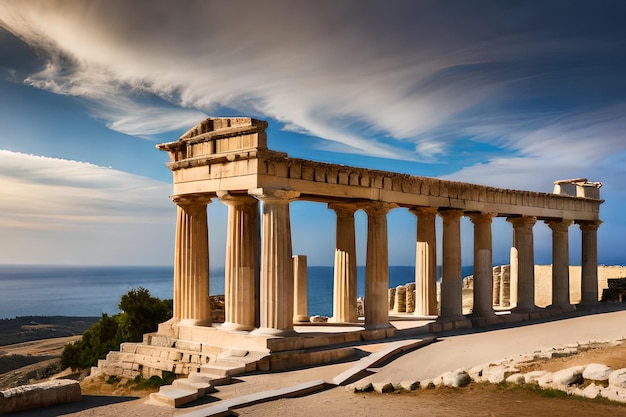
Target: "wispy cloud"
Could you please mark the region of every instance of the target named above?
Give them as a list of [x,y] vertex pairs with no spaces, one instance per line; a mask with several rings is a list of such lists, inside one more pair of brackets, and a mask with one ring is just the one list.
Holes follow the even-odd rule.
[[172,203],[166,198],[171,189],[171,185],[118,171],[85,163],[30,155],[0,150],[0,181],[2,185],[2,197],[0,201],[0,228],[68,231],[72,229],[99,229],[114,224],[144,224],[160,225],[172,223]]
[[[584,154],[587,146],[583,137],[611,145],[598,113],[598,124],[577,125],[580,140],[553,137],[559,131],[558,120],[623,103],[626,86],[622,80],[626,63],[614,53],[626,47],[625,31],[613,17],[619,5],[608,2],[591,10],[582,2],[568,2],[566,19],[560,2],[521,3],[513,5],[490,1],[475,5],[404,1],[394,3],[350,1],[337,3],[269,1],[260,6],[253,2],[184,1],[173,6],[169,1],[131,2],[47,1],[4,1],[0,6],[2,25],[38,49],[49,65],[25,80],[32,85],[55,92],[83,97],[95,103],[93,112],[112,129],[140,136],[190,125],[219,106],[280,121],[289,129],[336,142],[335,150],[383,157],[432,161],[460,158],[478,144],[490,144],[496,156],[525,158],[545,152],[555,158],[560,153],[534,149],[534,145],[559,148],[567,144],[569,154]],[[570,22],[585,17],[584,36],[571,30]]]

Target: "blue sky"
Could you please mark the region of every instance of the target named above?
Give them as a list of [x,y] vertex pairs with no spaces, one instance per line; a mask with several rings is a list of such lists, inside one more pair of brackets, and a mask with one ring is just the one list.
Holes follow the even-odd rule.
[[[244,115],[269,120],[269,147],[296,157],[510,188],[551,192],[554,180],[581,177],[603,182],[599,255],[600,263],[625,263],[623,250],[626,158],[626,3],[619,1],[364,1],[61,1],[2,0],[0,12],[0,263],[163,265],[172,264],[176,207],[170,202],[171,174],[164,165],[168,156],[154,148],[156,144],[174,140],[205,117]],[[310,265],[332,265],[335,215],[322,204],[292,203],[294,253],[308,254]],[[390,264],[414,264],[415,217],[403,209],[389,213]],[[212,266],[224,264],[226,208],[217,201],[208,206]],[[499,218],[494,221],[494,262],[506,264],[512,237],[510,224]],[[536,262],[550,263],[551,236],[542,222],[535,226]],[[472,262],[472,226],[465,218],[462,225],[464,265]],[[357,213],[359,264],[364,263],[366,217]],[[570,230],[571,263],[580,262],[580,230],[574,225]]]

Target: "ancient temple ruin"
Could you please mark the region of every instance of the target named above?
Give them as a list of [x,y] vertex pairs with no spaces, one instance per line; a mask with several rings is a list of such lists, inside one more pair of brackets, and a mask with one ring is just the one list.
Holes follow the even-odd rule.
[[[582,229],[582,307],[598,303],[597,264],[597,231],[599,226],[600,184],[580,179],[555,182],[555,193],[504,189],[293,158],[267,148],[266,122],[249,118],[208,118],[180,137],[178,141],[157,145],[172,158],[168,165],[173,174],[173,201],[177,206],[174,281],[174,318],[160,325],[157,334],[147,336],[144,344],[172,348],[184,346],[204,354],[203,365],[211,361],[210,354],[234,348],[271,355],[266,369],[280,369],[280,355],[304,349],[343,343],[360,338],[386,338],[398,332],[390,322],[388,294],[388,261],[387,212],[397,208],[406,208],[417,217],[414,316],[435,316],[430,331],[489,324],[498,320],[493,308],[492,218],[503,217],[512,225],[512,244],[516,262],[508,273],[515,275],[514,306],[509,316],[519,320],[538,317],[541,313],[534,303],[533,225],[542,220],[552,229],[553,290],[550,314],[574,309],[569,300],[569,257],[568,234],[573,223]],[[290,223],[290,201],[303,200],[324,204],[336,213],[336,249],[332,323],[344,325],[347,330],[318,337],[308,336],[296,329],[307,316],[298,292],[302,285],[294,275]],[[225,323],[213,326],[210,310],[207,205],[217,199],[228,206],[228,224],[225,271]],[[474,308],[470,317],[462,315],[461,217],[468,216],[474,226]],[[367,214],[367,246],[365,264],[365,299],[363,317],[357,317],[355,214],[360,209]],[[440,309],[436,297],[436,216],[442,217],[442,267]],[[338,356],[310,359],[309,363],[339,359]],[[302,259],[296,258],[296,270],[302,270]],[[350,325],[360,330],[350,333]]]

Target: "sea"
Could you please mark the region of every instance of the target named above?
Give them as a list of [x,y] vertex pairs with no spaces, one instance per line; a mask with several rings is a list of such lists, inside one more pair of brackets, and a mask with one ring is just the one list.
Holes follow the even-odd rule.
[[[63,266],[0,265],[0,320],[28,316],[67,316],[98,317],[105,313],[111,315],[119,313],[118,304],[122,295],[133,289],[142,287],[148,290],[152,296],[164,299],[172,299],[173,267],[162,266]],[[332,316],[333,292],[333,267],[323,266],[309,266],[307,270],[308,282],[308,315]],[[414,281],[415,268],[411,266],[389,266],[389,287],[394,287]],[[224,268],[212,268],[210,272],[210,295],[224,294]],[[364,296],[364,285],[365,267],[361,266],[357,268],[357,292],[359,297]],[[463,276],[471,275],[473,267],[463,267]],[[439,266],[438,277],[442,273]]]

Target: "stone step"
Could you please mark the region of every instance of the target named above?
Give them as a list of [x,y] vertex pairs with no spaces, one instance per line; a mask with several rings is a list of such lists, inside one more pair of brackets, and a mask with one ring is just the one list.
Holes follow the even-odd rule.
[[209,382],[204,382],[191,380],[188,378],[181,378],[173,381],[172,386],[184,390],[196,391],[199,397],[203,396],[216,391],[212,384]]
[[171,385],[160,387],[159,392],[150,394],[150,399],[161,404],[176,408],[195,400],[201,396],[197,389],[193,389],[183,388]]
[[271,401],[282,398],[287,398],[301,396],[326,389],[327,383],[323,380],[315,380],[307,382],[289,387],[259,392],[221,401],[215,404],[199,407],[193,411],[182,414],[177,414],[177,417],[198,417],[221,416],[232,415],[232,409],[244,407],[248,405]]

